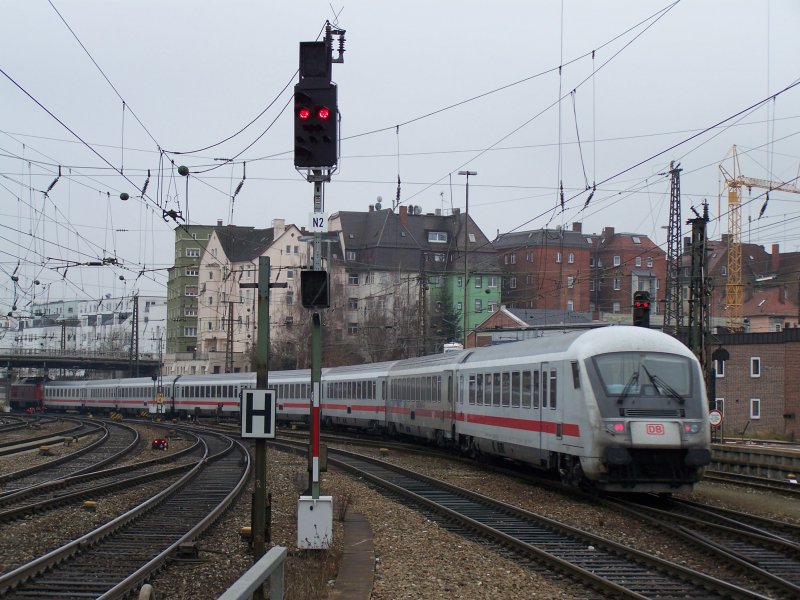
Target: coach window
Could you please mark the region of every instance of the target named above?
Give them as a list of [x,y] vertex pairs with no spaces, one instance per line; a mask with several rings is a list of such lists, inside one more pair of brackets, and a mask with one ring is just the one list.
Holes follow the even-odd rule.
[[511,395],[511,378],[509,372],[502,372],[502,406],[506,407],[510,405]]
[[556,406],[557,382],[557,371],[554,369],[550,371],[550,408],[555,410]]
[[483,405],[483,374],[475,374],[475,404],[479,405]]
[[521,393],[520,380],[520,372],[515,371],[511,373],[511,403],[512,407],[519,408],[520,406]]
[[500,406],[501,402],[502,394],[501,373],[497,372],[493,374],[493,406]]
[[571,365],[573,381],[573,385],[576,390],[580,387],[580,382],[578,362],[576,361],[571,361]]
[[532,372],[533,381],[532,394],[533,404],[533,408],[538,409],[539,407],[539,391],[540,385],[539,383],[540,379],[540,375],[538,369]]
[[761,370],[760,359],[759,357],[751,357],[750,362],[750,376],[753,378],[759,378],[761,374]]
[[760,399],[750,399],[750,419],[760,419]]
[[541,386],[540,390],[541,394],[541,404],[542,408],[547,408],[548,402],[548,374],[547,370],[543,370],[541,374]]

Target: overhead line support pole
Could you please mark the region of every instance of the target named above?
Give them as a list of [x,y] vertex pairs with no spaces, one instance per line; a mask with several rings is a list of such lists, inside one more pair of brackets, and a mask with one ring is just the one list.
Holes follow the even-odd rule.
[[[264,555],[266,544],[270,537],[270,524],[267,516],[270,509],[267,491],[267,455],[265,438],[255,438],[255,479],[253,521],[251,530],[253,542],[254,555],[257,560]],[[256,347],[256,390],[267,390],[268,382],[269,358],[269,306],[270,258],[266,256],[259,256],[258,277],[257,338]]]

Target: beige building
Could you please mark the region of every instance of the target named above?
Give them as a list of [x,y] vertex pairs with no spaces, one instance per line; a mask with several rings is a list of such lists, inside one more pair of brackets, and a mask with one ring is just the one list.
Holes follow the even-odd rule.
[[270,257],[270,340],[278,341],[287,334],[294,321],[300,296],[299,285],[300,267],[309,264],[309,245],[300,241],[301,231],[294,225],[286,225],[284,219],[274,219],[271,228],[259,229],[248,227],[218,225],[214,229],[202,254],[198,268],[197,349],[194,353],[177,353],[166,367],[166,372],[173,374],[197,374],[251,371],[251,354],[256,344],[257,326],[259,256]]

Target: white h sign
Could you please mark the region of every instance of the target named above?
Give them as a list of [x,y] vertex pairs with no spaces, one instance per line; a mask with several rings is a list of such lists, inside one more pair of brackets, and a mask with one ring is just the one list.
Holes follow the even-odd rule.
[[242,394],[241,415],[241,438],[269,438],[274,439],[276,435],[276,413],[275,390],[251,390],[245,389]]

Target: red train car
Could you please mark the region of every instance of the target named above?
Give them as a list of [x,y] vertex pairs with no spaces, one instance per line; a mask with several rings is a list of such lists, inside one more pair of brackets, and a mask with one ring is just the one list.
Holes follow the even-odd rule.
[[22,378],[9,387],[8,397],[9,405],[13,410],[30,411],[30,412],[44,410],[43,396],[43,392],[45,380],[41,377]]

